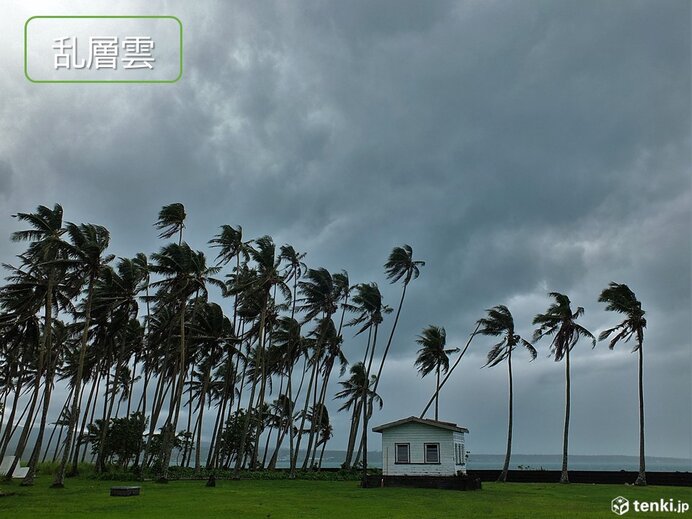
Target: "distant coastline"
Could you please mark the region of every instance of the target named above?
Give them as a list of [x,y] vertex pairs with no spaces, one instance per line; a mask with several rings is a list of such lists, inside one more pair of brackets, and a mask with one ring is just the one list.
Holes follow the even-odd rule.
[[[614,471],[638,471],[639,461],[638,456],[616,455],[569,455],[569,470]],[[515,470],[557,470],[561,468],[562,456],[558,454],[544,454],[540,455],[522,454],[512,454],[510,469]],[[646,457],[647,471],[656,472],[692,472],[692,459],[668,457]],[[478,470],[501,469],[505,456],[501,454],[472,454],[468,460],[468,468]],[[326,450],[322,467],[329,468],[339,467],[345,456],[345,451],[332,451]],[[369,467],[381,467],[382,461],[382,454],[379,450],[368,453]],[[288,453],[279,460],[278,467],[287,466]]]

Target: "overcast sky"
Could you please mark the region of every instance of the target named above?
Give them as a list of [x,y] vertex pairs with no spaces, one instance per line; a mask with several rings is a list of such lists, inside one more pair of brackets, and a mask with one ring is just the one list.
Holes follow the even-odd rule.
[[[0,25],[0,261],[11,262],[20,249],[8,236],[19,227],[10,214],[61,202],[67,221],[101,223],[112,231],[111,252],[124,257],[161,246],[152,224],[161,205],[182,201],[189,215],[185,239],[202,250],[221,224],[242,225],[248,238],[265,234],[307,253],[308,266],[348,271],[353,282],[378,281],[391,307],[397,304],[401,286],[388,286],[382,266],[391,248],[408,242],[427,265],[408,291],[393,350],[379,389],[386,406],[374,416],[372,425],[419,413],[433,391],[433,376],[421,380],[414,367],[417,334],[429,323],[447,327],[449,346],[461,346],[486,308],[505,303],[513,313],[520,332],[530,338],[532,317],[549,306],[548,291],[563,292],[586,311],[581,323],[596,334],[619,318],[604,311],[596,298],[609,281],[626,282],[642,301],[648,317],[645,351],[647,454],[692,458],[691,238],[690,115],[690,2],[686,0],[475,1],[117,2],[11,2],[5,2]],[[23,77],[23,22],[38,14],[166,14],[179,16],[184,26],[184,76],[172,85],[32,84]],[[629,344],[613,350],[583,342],[573,351],[571,453],[637,455],[637,364]],[[442,394],[441,418],[470,428],[469,451],[503,453],[506,431],[506,368],[481,369],[492,339],[477,338]],[[548,357],[548,340],[537,343],[539,357],[532,364],[523,352],[516,354],[514,453],[559,453],[562,445],[564,366]],[[348,417],[332,405],[335,436],[330,448],[345,447]],[[346,355],[355,362],[363,353],[364,338],[345,335]]]

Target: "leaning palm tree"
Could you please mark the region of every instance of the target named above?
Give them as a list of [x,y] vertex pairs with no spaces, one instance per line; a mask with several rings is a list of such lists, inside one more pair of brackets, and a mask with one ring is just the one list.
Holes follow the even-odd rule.
[[562,469],[560,483],[569,483],[568,474],[568,444],[570,409],[570,351],[582,336],[591,339],[595,347],[596,340],[592,333],[575,321],[584,314],[584,307],[578,307],[576,311],[572,312],[570,299],[566,295],[552,291],[548,295],[555,300],[544,314],[539,314],[534,317],[533,324],[538,325],[533,336],[534,343],[545,336],[554,336],[549,349],[557,362],[565,358],[565,392],[566,396],[565,407],[565,415],[563,441],[563,452]]
[[79,357],[71,407],[68,415],[69,421],[63,454],[52,487],[57,488],[64,488],[65,469],[68,461],[73,438],[79,415],[79,402],[84,369],[94,290],[96,280],[100,273],[113,258],[110,254],[104,257],[103,253],[110,242],[110,235],[106,227],[90,224],[75,225],[69,222],[66,227],[71,243],[66,243],[66,249],[69,256],[68,262],[71,269],[75,270],[75,275],[85,281],[87,291],[85,303],[85,310]]
[[639,473],[634,485],[646,485],[645,462],[644,431],[643,371],[643,348],[644,330],[647,323],[644,317],[645,313],[634,293],[627,285],[611,282],[608,288],[604,289],[599,298],[599,302],[607,303],[606,310],[617,312],[626,316],[622,322],[614,327],[603,331],[599,336],[599,340],[604,340],[615,333],[609,344],[611,350],[620,341],[627,342],[634,337],[635,341],[633,352],[638,352],[638,382],[639,404],[639,450],[640,462]]
[[352,365],[350,369],[350,376],[347,380],[338,382],[343,389],[335,394],[335,399],[345,399],[345,403],[337,411],[352,410],[351,423],[351,436],[356,436],[358,427],[358,418],[364,398],[372,404],[377,403],[381,410],[383,403],[381,397],[376,393],[374,389],[376,381],[375,376],[367,377],[367,371],[364,363],[360,362]]
[[[311,359],[312,369],[307,388],[304,406],[300,416],[300,421],[293,459],[290,468],[292,478],[295,473],[295,468],[303,435],[311,397],[316,392],[320,365],[324,354],[325,340],[329,331],[335,328],[331,317],[338,311],[340,293],[338,287],[334,283],[333,276],[324,268],[317,269],[308,269],[303,280],[298,283],[299,290],[302,296],[301,305],[298,309],[304,312],[303,324],[318,317],[315,333],[315,340],[313,348],[314,352]],[[315,430],[312,426],[309,430],[310,438],[314,436]]]
[[[383,315],[391,312],[390,308],[383,303],[383,298],[376,283],[362,284],[354,286],[356,292],[352,299],[352,308],[358,315],[347,324],[360,326],[356,335],[368,331],[368,342],[363,363],[367,361],[366,378],[370,377],[374,354],[377,344],[378,333],[379,327],[383,320]],[[364,397],[362,401],[362,427],[361,450],[363,457],[363,477],[365,482],[367,467],[367,441],[368,423],[374,406]],[[347,454],[347,463],[350,461]],[[377,386],[377,378],[374,385]]]
[[515,333],[513,316],[506,306],[499,305],[487,310],[488,317],[478,319],[479,328],[477,333],[488,336],[502,337],[501,341],[493,346],[488,354],[486,366],[492,367],[497,365],[506,359],[508,367],[509,401],[507,447],[503,468],[497,481],[505,482],[509,468],[512,444],[513,400],[512,352],[517,345],[523,345],[528,351],[533,361],[538,354],[532,344]]
[[29,411],[15,453],[15,459],[7,474],[12,473],[26,446],[36,405],[39,397],[41,375],[45,374],[42,415],[36,441],[30,461],[28,472],[23,481],[22,485],[32,485],[41,448],[53,384],[51,364],[53,364],[52,331],[53,312],[60,307],[58,292],[64,280],[65,269],[54,263],[63,257],[63,244],[61,236],[65,231],[62,220],[64,211],[58,203],[51,209],[40,205],[34,213],[19,213],[13,216],[28,225],[30,229],[14,232],[10,238],[14,241],[30,241],[27,251],[20,256],[27,270],[22,271],[15,269],[15,292],[19,292],[27,303],[24,310],[17,313],[17,318],[22,320],[33,317],[40,307],[44,308],[43,334],[38,357],[38,369]]
[[241,255],[247,261],[249,258],[249,251],[251,247],[251,241],[243,241],[243,230],[241,226],[234,227],[230,225],[222,225],[221,230],[216,236],[209,241],[210,246],[219,249],[216,259],[219,265],[226,265],[235,258],[236,260],[236,267],[239,268]]
[[418,356],[414,364],[423,378],[435,370],[436,376],[435,420],[439,420],[439,397],[440,375],[441,371],[445,373],[449,370],[449,355],[458,352],[459,348],[445,349],[446,343],[446,333],[445,328],[431,325],[424,329],[416,341],[422,347],[418,351]]
[[166,421],[164,440],[162,472],[161,479],[166,481],[173,442],[178,420],[184,382],[187,371],[186,334],[187,305],[194,296],[193,302],[199,301],[196,296],[207,296],[207,285],[214,285],[220,288],[226,287],[222,282],[213,277],[221,269],[217,267],[207,267],[205,253],[198,251],[193,251],[186,242],[181,245],[171,243],[152,255],[151,271],[162,276],[162,280],[154,282],[151,286],[158,289],[156,298],[162,303],[171,304],[178,314],[179,344],[179,360],[177,366],[177,379],[171,401],[170,411]]
[[385,266],[387,278],[393,284],[403,279],[403,287],[401,296],[392,327],[380,364],[376,377],[375,384],[375,392],[379,383],[384,365],[394,336],[405,297],[408,284],[413,280],[418,278],[420,274],[420,268],[425,266],[425,261],[415,260],[414,261],[412,247],[406,244],[401,247],[395,247],[390,254]]

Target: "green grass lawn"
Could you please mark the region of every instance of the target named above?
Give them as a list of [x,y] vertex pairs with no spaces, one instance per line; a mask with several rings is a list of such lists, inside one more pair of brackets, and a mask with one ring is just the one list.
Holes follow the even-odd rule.
[[[231,481],[217,481],[217,488],[206,488],[203,481],[178,481],[164,485],[151,482],[143,482],[141,495],[136,497],[109,497],[109,486],[138,484],[131,482],[98,481],[84,478],[66,480],[66,489],[49,489],[50,475],[41,475],[34,487],[26,488],[14,483],[0,486],[4,492],[16,492],[14,496],[0,497],[0,518],[16,519],[67,518],[190,518],[194,519],[233,518],[281,519],[286,518],[420,518],[495,517],[504,518],[617,517],[610,510],[610,501],[617,496],[648,501],[670,498],[692,502],[692,489],[680,487],[635,487],[620,485],[499,484],[485,483],[482,491],[468,492],[440,490],[387,488],[360,489],[357,482],[288,480],[266,481],[257,480]],[[646,513],[644,517],[672,517],[680,514]]]

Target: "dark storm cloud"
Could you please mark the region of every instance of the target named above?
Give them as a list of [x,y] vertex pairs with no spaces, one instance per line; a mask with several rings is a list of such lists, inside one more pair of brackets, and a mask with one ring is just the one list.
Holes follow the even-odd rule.
[[[583,323],[596,332],[616,321],[595,300],[610,280],[630,283],[649,314],[648,391],[654,406],[648,418],[650,454],[691,455],[689,314],[690,308],[690,5],[687,1],[575,2],[362,2],[338,2],[165,4],[185,24],[185,76],[177,85],[95,86],[31,85],[21,77],[21,54],[2,50],[3,69],[17,72],[0,79],[4,94],[0,103],[0,158],[14,170],[0,168],[0,189],[6,214],[60,201],[69,220],[102,223],[112,230],[114,251],[122,256],[159,247],[150,224],[163,203],[183,201],[189,215],[187,240],[201,248],[222,223],[242,224],[248,236],[267,234],[307,252],[309,265],[348,270],[354,282],[377,280],[394,306],[400,289],[386,284],[381,265],[393,246],[408,242],[427,264],[420,279],[411,285],[382,392],[386,405],[377,421],[418,413],[430,391],[430,380],[418,381],[413,366],[416,334],[429,322],[447,327],[451,344],[461,345],[486,307],[508,303],[523,334],[530,337],[532,316],[548,307],[547,290],[563,291],[587,310]],[[582,344],[575,356],[575,445],[579,452],[635,453],[635,444],[622,447],[621,436],[632,437],[636,408],[634,356]],[[442,406],[447,415],[477,431],[475,452],[501,451],[505,408],[503,370],[480,370],[488,342],[479,341],[470,351]],[[562,403],[562,369],[547,356],[547,344],[540,344],[540,359],[517,369],[517,452],[558,452]],[[623,417],[602,433],[586,426],[611,414],[616,405]],[[12,35],[31,13],[24,7],[0,24]],[[348,357],[358,359],[363,342],[347,334]],[[6,236],[16,227],[8,217],[0,221],[0,231]],[[8,261],[17,249],[5,241],[2,260]],[[118,8],[130,14],[140,10],[135,3]],[[333,413],[339,431],[348,418]]]
[[8,162],[0,160],[0,196],[6,197],[11,191],[12,184],[13,180],[13,171],[11,166]]

